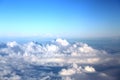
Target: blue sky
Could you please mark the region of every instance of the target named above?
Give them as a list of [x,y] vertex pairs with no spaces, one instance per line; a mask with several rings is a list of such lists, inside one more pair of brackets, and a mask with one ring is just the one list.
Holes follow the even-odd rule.
[[32,36],[41,37],[65,37],[86,38],[90,38],[109,37],[116,37],[120,36],[120,1],[118,0],[0,0],[0,37],[34,37]]

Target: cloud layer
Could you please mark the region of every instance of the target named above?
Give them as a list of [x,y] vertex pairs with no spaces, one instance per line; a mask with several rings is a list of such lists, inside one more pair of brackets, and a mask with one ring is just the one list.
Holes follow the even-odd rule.
[[0,46],[0,79],[5,80],[48,80],[55,80],[53,79],[62,80],[60,79],[67,80],[86,80],[87,78],[91,78],[89,79],[100,77],[98,80],[102,79],[105,80],[115,80],[114,77],[109,75],[104,72],[103,72],[96,70],[96,66],[98,65],[105,64],[112,65],[108,63],[113,63],[111,62],[116,61],[115,65],[119,65],[120,63],[118,55],[111,55],[106,52],[107,51],[102,50],[98,50],[93,48],[85,43],[78,42],[74,43],[69,43],[67,40],[58,38],[60,39],[58,39],[54,40],[49,43],[45,44],[42,44],[38,42],[30,42],[22,44],[20,44],[14,41],[13,42],[1,43]]

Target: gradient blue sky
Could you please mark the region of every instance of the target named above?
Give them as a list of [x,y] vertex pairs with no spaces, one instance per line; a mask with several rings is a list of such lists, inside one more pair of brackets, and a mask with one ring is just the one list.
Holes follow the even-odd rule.
[[111,37],[116,37],[120,36],[120,1],[118,0],[0,0],[0,37],[9,37],[7,36],[14,37],[20,37],[27,36],[33,37],[31,36],[46,37],[71,37],[82,38]]

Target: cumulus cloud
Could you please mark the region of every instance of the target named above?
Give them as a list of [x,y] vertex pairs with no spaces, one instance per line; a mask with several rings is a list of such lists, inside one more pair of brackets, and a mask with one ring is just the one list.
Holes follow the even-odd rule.
[[58,38],[57,40],[56,38],[56,42],[63,46],[68,46],[69,44],[69,42],[64,39],[62,39]]
[[14,42],[8,42],[7,45],[9,47],[13,47],[19,44],[16,43],[18,42],[12,41]]
[[63,63],[61,64],[66,63],[75,63],[90,64],[94,64],[102,62],[102,60],[106,60],[106,62],[108,58],[106,59],[102,57],[107,55],[107,52],[103,51],[104,50],[99,50],[95,49],[90,46],[89,46],[85,43],[78,42],[76,43],[70,44],[67,40],[58,38],[59,39],[57,39],[49,44],[41,45],[34,42],[29,42],[24,44],[20,44],[16,42],[15,41],[6,43],[6,45],[9,47],[2,48],[1,47],[0,52],[3,56],[3,54],[9,54],[9,56],[15,55],[19,57],[20,56],[22,56],[24,59],[25,60],[31,63],[32,62],[36,62],[38,64],[45,62],[47,63],[48,62]]
[[74,63],[71,68],[66,69],[62,69],[59,73],[60,75],[65,76],[70,76],[76,74],[78,74],[86,72],[92,72],[90,73],[95,72],[95,69],[94,68],[90,66],[85,66],[83,69],[82,67],[77,65],[77,64]]
[[79,68],[77,64],[73,64],[72,68],[64,69],[62,69],[59,73],[60,75],[65,76],[70,76],[74,74],[81,73],[82,68],[80,66]]
[[[5,80],[20,80],[39,79],[37,80],[41,79],[43,80],[50,79],[52,80],[54,77],[54,79],[59,78],[58,80],[62,80],[60,79],[67,80],[85,80],[89,78],[93,79],[89,76],[89,74],[94,76],[95,77],[102,77],[99,79],[110,80],[107,76],[111,77],[105,73],[100,72],[93,66],[98,65],[104,64],[113,65],[109,63],[117,62],[115,64],[115,65],[119,65],[120,61],[119,60],[119,55],[115,56],[114,57],[103,50],[98,50],[93,48],[87,44],[85,43],[80,42],[72,43],[68,42],[67,40],[58,38],[50,43],[46,44],[39,44],[35,42],[31,42],[20,44],[14,41],[13,42],[9,42],[2,44],[0,44],[1,48],[0,46],[0,79]],[[43,68],[44,71],[43,72],[40,66],[42,66],[41,65],[49,68]],[[59,67],[59,69],[54,69],[57,67]],[[36,75],[33,74],[37,73],[36,74]],[[22,75],[23,73],[24,75],[24,76]],[[30,77],[33,76],[35,77]],[[82,77],[81,79],[79,78]],[[39,71],[40,69],[40,73]],[[37,78],[36,76],[37,74]]]
[[85,66],[84,70],[87,72],[95,72],[95,69],[94,68],[89,66]]
[[47,45],[46,48],[48,51],[49,52],[57,52],[59,48],[58,47],[58,46],[51,44],[53,45]]

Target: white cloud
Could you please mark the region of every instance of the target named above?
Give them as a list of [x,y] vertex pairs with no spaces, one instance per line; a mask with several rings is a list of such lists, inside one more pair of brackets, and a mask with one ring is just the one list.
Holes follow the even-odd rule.
[[[56,39],[55,42],[49,44],[43,45],[36,44],[35,42],[31,42],[24,44],[18,44],[18,43],[14,41],[15,42],[8,42],[7,44],[8,48],[6,48],[0,49],[0,52],[6,54],[8,54],[12,56],[13,55],[15,55],[19,57],[19,56],[23,56],[24,60],[31,62],[29,63],[33,62],[36,62],[38,64],[45,62],[46,63],[48,62],[66,64],[66,63],[69,64],[74,63],[91,64],[95,64],[99,62],[100,62],[100,61],[103,55],[104,57],[106,52],[104,51],[97,50],[91,47],[84,43],[79,43],[79,42],[72,44],[70,44],[67,40],[63,40],[59,38],[60,39]],[[56,42],[58,43],[60,44],[56,44]],[[63,47],[66,46],[68,47]],[[63,46],[60,46],[61,45]]]
[[77,72],[73,69],[69,69],[65,70],[67,69],[62,69],[62,72],[61,70],[60,75],[67,76],[75,74]]
[[[20,44],[16,42],[15,41],[6,43],[7,47],[1,48],[0,49],[0,79],[3,80],[7,79],[8,80],[18,80],[22,79],[21,75],[18,75],[14,69],[14,68],[21,71],[19,72],[25,72],[24,74],[25,76],[28,75],[26,69],[30,69],[31,72],[35,70],[32,70],[31,65],[35,65],[51,66],[55,66],[64,67],[58,72],[60,77],[62,77],[63,80],[80,80],[75,78],[75,75],[86,77],[90,74],[94,74],[92,73],[98,74],[96,73],[102,74],[98,76],[107,77],[108,77],[108,75],[104,73],[100,73],[92,66],[88,66],[91,65],[91,64],[94,65],[104,64],[113,65],[113,61],[115,65],[118,65],[120,63],[118,54],[117,56],[112,56],[105,51],[103,50],[99,50],[95,49],[88,45],[84,43],[79,42],[70,44],[67,40],[59,38],[52,42],[48,44],[43,44],[41,45],[34,42],[27,42],[29,43]],[[45,79],[51,79],[51,76],[57,76],[57,74],[54,74],[48,75],[48,73],[43,73],[45,74],[40,74],[39,77],[35,78],[31,78],[29,75],[26,79],[28,80],[31,79],[37,79],[39,80],[41,78],[44,80]],[[9,77],[3,77],[7,75],[11,76]],[[83,79],[81,80],[86,80],[87,78]],[[41,77],[41,75],[45,75],[43,76]]]
[[56,42],[62,45],[63,46],[68,46],[69,44],[69,42],[64,39],[62,39],[58,38],[57,40],[56,38]]
[[92,72],[90,73],[95,72],[96,72],[94,68],[90,66],[85,66],[83,69],[82,67],[77,65],[77,64],[74,63],[71,68],[66,69],[62,69],[59,73],[60,75],[65,76],[70,76],[76,74],[80,74],[88,72]]
[[50,52],[57,52],[59,48],[58,47],[58,46],[51,44],[52,45],[47,45],[46,47],[49,53]]
[[84,70],[87,72],[95,72],[95,69],[94,68],[89,66],[85,66]]
[[12,41],[14,42],[8,42],[7,45],[9,47],[13,47],[19,44],[16,43],[18,42]]
[[91,53],[95,51],[94,49],[86,44],[82,44],[82,45],[83,46],[79,47],[79,51],[83,53]]

